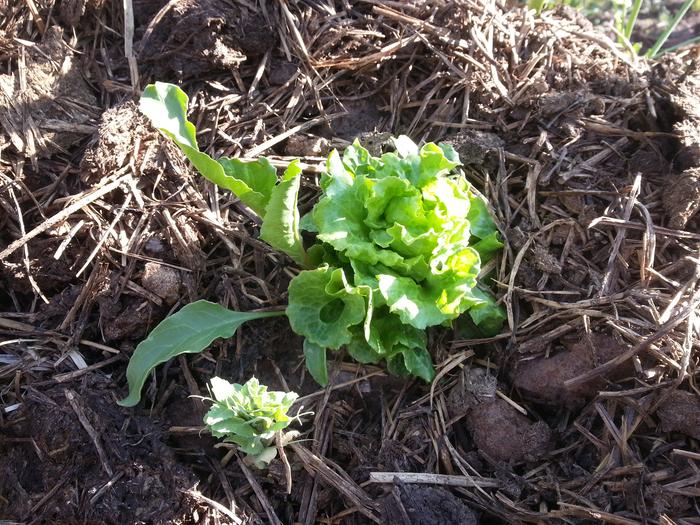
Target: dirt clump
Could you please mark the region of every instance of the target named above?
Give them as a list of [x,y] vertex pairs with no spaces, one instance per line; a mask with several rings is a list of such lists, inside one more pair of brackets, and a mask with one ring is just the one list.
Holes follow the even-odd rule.
[[674,175],[662,197],[663,201],[669,220],[669,226],[673,228],[683,228],[693,218],[700,208],[700,166],[695,168],[691,168],[679,174]]
[[242,41],[248,53],[262,54],[274,44],[274,40],[256,14],[245,17],[234,11],[228,3],[220,0],[181,0],[169,3],[152,19],[138,47],[140,51],[139,62],[147,64],[152,68],[154,77],[165,80],[172,77],[173,72],[178,79],[192,78],[216,70],[236,70],[247,57],[241,46]]
[[488,171],[492,172],[497,169],[499,160],[499,150],[504,148],[505,144],[504,140],[497,135],[492,133],[475,130],[469,130],[449,137],[443,141],[453,146],[459,155],[460,159],[465,165],[469,165],[482,167]]
[[176,270],[167,266],[152,262],[146,262],[141,279],[142,286],[147,289],[156,294],[168,304],[174,304],[178,299],[182,280],[179,272]]
[[296,134],[288,139],[285,146],[285,151],[286,155],[298,157],[309,156],[324,156],[328,154],[330,150],[329,142],[326,138],[303,134]]
[[458,418],[465,415],[471,408],[480,403],[493,401],[496,395],[497,383],[496,377],[490,374],[487,369],[478,367],[465,369],[460,376],[455,386],[451,389],[447,398],[447,405],[451,418]]
[[649,503],[651,507],[657,515],[667,514],[673,516],[682,515],[693,510],[693,503],[691,498],[678,494],[673,493],[673,491],[668,489],[657,483],[652,483],[645,491],[645,498]]
[[121,279],[117,278],[115,274],[111,274],[97,295],[97,302],[99,306],[99,327],[105,341],[133,340],[139,340],[145,337],[150,326],[161,318],[156,316],[156,306],[149,300],[135,293],[125,292],[118,295]]
[[476,513],[446,489],[397,483],[391,494],[384,497],[381,501],[383,523],[390,525],[478,525],[479,521]]
[[657,413],[661,422],[661,427],[664,432],[679,432],[687,435],[695,439],[700,440],[700,397],[692,392],[682,391],[676,390],[665,398],[663,402],[658,409]]
[[332,112],[344,112],[346,113],[334,119],[327,130],[332,136],[350,141],[364,133],[368,132],[381,131],[382,123],[384,116],[379,110],[376,104],[368,100],[360,100],[358,101],[347,101],[336,107],[332,108]]
[[663,192],[662,199],[669,223],[669,227],[678,229],[684,228],[700,209],[700,107],[697,102],[700,95],[700,72],[696,69],[677,85],[676,92],[671,97],[671,102],[675,111],[678,115],[679,119],[674,126],[674,131],[678,134],[681,148],[673,160],[678,171],[670,176],[667,187],[667,191]]
[[[86,181],[97,180],[111,174],[126,165],[139,149],[134,147],[138,142],[155,136],[155,132],[147,122],[145,117],[140,113],[135,103],[130,100],[106,110],[101,116],[97,131],[82,160],[83,176]],[[135,164],[142,166],[143,154],[137,155]]]
[[466,416],[467,427],[478,450],[492,460],[515,463],[533,460],[545,453],[549,448],[552,437],[550,428],[543,421],[532,422],[507,402],[499,398],[491,402],[482,403],[472,408]]
[[593,369],[597,366],[614,358],[624,351],[624,347],[611,337],[603,334],[590,334],[590,344],[584,340],[570,345],[566,350],[561,351],[550,357],[537,357],[533,359],[522,360],[517,364],[512,376],[514,387],[525,397],[544,404],[565,406],[569,408],[576,408],[592,397],[605,385],[605,379],[621,378],[629,371],[629,365],[621,365],[605,377],[566,387],[565,382]]
[[0,515],[9,520],[32,520],[36,523],[99,523],[109,524],[142,523],[165,524],[181,516],[182,492],[192,487],[194,480],[191,472],[176,462],[172,451],[160,441],[160,431],[151,418],[131,415],[116,405],[113,395],[114,385],[103,377],[89,376],[83,380],[85,387],[77,389],[63,385],[49,389],[42,393],[30,389],[21,407],[2,423],[0,445],[0,491],[6,498],[0,498]]

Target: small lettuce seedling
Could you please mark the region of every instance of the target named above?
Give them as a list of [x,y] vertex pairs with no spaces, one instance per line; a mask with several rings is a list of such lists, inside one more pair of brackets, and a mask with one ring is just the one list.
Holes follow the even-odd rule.
[[[321,197],[310,212],[301,218],[297,205],[302,172],[297,160],[293,160],[278,180],[275,168],[264,158],[248,162],[227,158],[214,159],[198,149],[195,126],[187,120],[188,96],[176,86],[158,82],[146,88],[139,107],[156,128],[175,143],[204,177],[233,193],[263,220],[259,237],[275,249],[288,255],[303,270],[289,283],[289,302],[285,312],[235,312],[205,300],[191,303],[159,324],[134,352],[127,369],[129,396],[119,403],[128,407],[137,404],[144,381],[154,367],[179,354],[201,352],[218,337],[231,337],[239,325],[248,320],[286,314],[293,331],[304,337],[304,353],[309,374],[323,387],[328,383],[327,352],[345,349],[358,363],[384,363],[392,374],[417,376],[430,383],[436,374],[427,345],[426,328],[449,324],[465,312],[485,337],[499,332],[506,315],[488,290],[478,282],[484,263],[495,256],[503,245],[484,198],[465,179],[458,154],[449,144],[426,144],[420,147],[403,135],[394,139],[395,151],[375,157],[357,141],[340,153],[334,150],[329,156],[320,180]],[[300,231],[306,231],[315,239],[305,247]]]
[[[211,381],[212,406],[206,414],[204,420],[212,435],[234,444],[259,468],[263,468],[276,456],[277,450],[276,444],[278,432],[284,431],[297,416],[291,418],[287,413],[299,395],[293,392],[268,391],[266,385],[261,385],[254,376],[243,385],[230,383],[222,378],[214,377]],[[280,443],[285,443],[299,434],[295,430],[281,435]]]

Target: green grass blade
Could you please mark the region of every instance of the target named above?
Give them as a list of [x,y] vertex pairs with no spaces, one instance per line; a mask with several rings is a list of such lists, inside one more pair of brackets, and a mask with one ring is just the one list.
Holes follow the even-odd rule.
[[217,338],[228,338],[233,336],[239,326],[246,321],[262,318],[284,315],[284,312],[238,312],[229,310],[216,303],[201,300],[189,304],[157,325],[145,340],[139,344],[130,359],[126,374],[129,387],[129,396],[117,403],[125,407],[135,406],[140,400],[142,388],[150,372],[157,366],[176,356],[187,353],[198,353],[204,350]]
[[694,5],[694,0],[686,0],[674,17],[670,24],[654,44],[647,52],[645,56],[649,58],[655,58],[666,41],[688,11]]
[[528,3],[528,7],[535,10],[538,15],[542,12],[544,8],[547,3],[547,0],[530,0]]
[[673,52],[687,46],[700,42],[700,36],[697,36],[684,41],[679,43],[672,46],[667,47],[660,51],[657,55],[658,56],[668,53]]
[[624,34],[628,41],[630,39],[640,10],[642,5],[642,0],[634,0],[625,28]]

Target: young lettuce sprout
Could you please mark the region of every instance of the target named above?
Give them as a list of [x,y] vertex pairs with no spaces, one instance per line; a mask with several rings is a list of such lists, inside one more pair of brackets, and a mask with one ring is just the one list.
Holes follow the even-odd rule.
[[295,420],[299,420],[300,414],[290,417],[288,411],[299,396],[294,392],[268,391],[267,386],[261,384],[254,376],[244,384],[234,384],[215,376],[211,381],[211,398],[206,398],[214,403],[205,416],[204,421],[213,436],[223,438],[225,442],[234,443],[240,451],[244,453],[257,468],[265,468],[270,461],[276,457],[278,444],[284,445],[299,435],[297,431],[281,432]]

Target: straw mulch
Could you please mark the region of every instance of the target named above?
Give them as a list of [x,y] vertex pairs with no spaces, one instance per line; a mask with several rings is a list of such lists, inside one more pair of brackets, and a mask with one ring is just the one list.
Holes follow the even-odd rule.
[[[204,0],[134,1],[82,0],[27,0],[3,5],[0,20],[0,521],[27,523],[538,523],[700,524],[700,391],[697,384],[700,287],[700,86],[697,49],[681,51],[653,63],[634,57],[571,10],[535,13],[482,0],[453,2]],[[333,386],[321,392],[303,370],[301,342],[281,320],[252,323],[199,356],[182,357],[158,369],[145,389],[145,402],[136,410],[119,409],[114,402],[124,393],[126,363],[135,346],[159,320],[191,300],[207,298],[239,310],[282,308],[295,266],[258,240],[259,223],[248,209],[195,174],[177,150],[154,131],[136,109],[137,91],[154,79],[178,83],[188,92],[201,147],[213,154],[248,158],[266,154],[279,168],[301,156],[307,176],[301,208],[312,206],[319,163],[327,152],[358,137],[379,152],[390,134],[408,133],[415,141],[448,140],[458,148],[469,180],[489,198],[507,246],[492,266],[495,290],[509,317],[501,336],[474,340],[462,324],[429,334],[439,378],[431,385],[389,377],[379,368],[357,366],[339,354],[332,364]],[[255,471],[202,431],[200,396],[215,373],[241,382],[254,374],[274,389],[295,389],[316,416],[303,427],[302,439],[286,449],[293,486],[287,494],[287,466],[276,460],[268,472]]]

